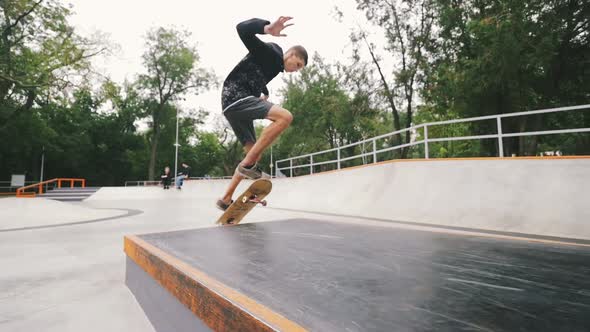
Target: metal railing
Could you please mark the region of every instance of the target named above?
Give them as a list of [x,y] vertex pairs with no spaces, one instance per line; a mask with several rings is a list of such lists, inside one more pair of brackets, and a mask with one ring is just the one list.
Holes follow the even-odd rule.
[[[157,186],[161,184],[161,180],[153,181],[142,180],[138,181],[125,181],[125,187],[132,186]],[[214,180],[229,179],[233,178],[228,176],[225,176],[221,177],[191,177],[187,179],[185,179],[185,181],[190,180],[190,181],[195,180]],[[174,177],[171,181],[171,185],[175,183],[175,178]]]
[[[16,192],[16,197],[27,198],[34,197],[38,194],[43,194],[44,190],[43,188],[50,184],[56,184],[57,188],[62,188],[62,183],[69,183],[70,188],[74,188],[76,183],[80,183],[81,188],[86,188],[86,179],[70,178],[56,178],[49,180],[45,181],[22,187],[18,188]],[[32,189],[37,191],[29,191],[27,191]]]
[[[382,153],[420,145],[424,146],[424,159],[430,159],[429,144],[441,142],[460,141],[480,139],[497,139],[498,157],[504,157],[504,146],[503,139],[517,137],[590,132],[590,128],[580,128],[522,132],[505,133],[502,129],[503,119],[513,117],[581,110],[590,110],[590,104],[576,106],[555,108],[503,114],[468,118],[425,123],[381,135],[353,143],[322,151],[297,156],[276,161],[275,169],[279,175],[293,177],[294,170],[309,168],[309,174],[314,174],[316,166],[335,164],[335,169],[341,169],[343,162],[355,159],[371,157],[374,164],[378,161],[378,155]],[[429,129],[437,126],[453,124],[474,122],[494,119],[497,132],[494,134],[430,138]],[[419,139],[403,144],[381,148],[377,148],[377,141],[383,139],[409,132],[418,137],[420,128],[423,133]],[[363,152],[347,157],[342,157],[342,150],[360,145]],[[335,153],[337,158],[321,161],[314,161],[314,157],[330,153]],[[370,147],[370,152],[365,152],[367,143]],[[296,164],[294,162],[303,160],[303,164]]]

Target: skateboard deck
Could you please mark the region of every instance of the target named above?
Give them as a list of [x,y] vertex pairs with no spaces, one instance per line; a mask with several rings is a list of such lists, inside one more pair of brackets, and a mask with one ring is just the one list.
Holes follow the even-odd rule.
[[231,224],[237,224],[258,204],[266,205],[266,201],[263,199],[271,192],[272,186],[272,182],[267,179],[259,179],[251,183],[249,187],[240,195],[236,199],[216,222],[218,224],[224,225]]

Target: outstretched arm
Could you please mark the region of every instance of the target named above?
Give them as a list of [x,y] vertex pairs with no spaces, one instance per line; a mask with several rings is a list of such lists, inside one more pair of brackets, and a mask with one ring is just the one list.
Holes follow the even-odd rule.
[[288,21],[292,19],[292,17],[280,16],[272,25],[270,21],[255,18],[239,23],[236,28],[241,39],[250,52],[254,53],[269,47],[255,35],[258,34],[267,34],[278,37],[287,36],[281,32],[292,24],[284,24]]
[[257,37],[256,38],[256,34],[264,34],[265,26],[269,25],[270,21],[254,18],[240,23],[236,26],[239,37],[250,52],[254,53],[260,50],[269,47]]

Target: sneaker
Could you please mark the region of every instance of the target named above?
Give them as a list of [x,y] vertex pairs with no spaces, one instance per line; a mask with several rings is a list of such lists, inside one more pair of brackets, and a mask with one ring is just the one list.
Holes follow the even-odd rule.
[[257,164],[256,164],[250,168],[245,167],[240,164],[238,166],[236,170],[238,173],[246,178],[251,179],[261,179],[259,178],[269,179],[270,175],[262,171]]
[[224,200],[219,199],[216,203],[216,207],[221,210],[223,211],[227,210],[227,208],[235,201],[231,200],[232,201],[228,204],[223,201]]

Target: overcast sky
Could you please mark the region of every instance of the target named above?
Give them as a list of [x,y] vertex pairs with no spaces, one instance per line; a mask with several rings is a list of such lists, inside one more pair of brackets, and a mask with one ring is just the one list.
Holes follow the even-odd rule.
[[[337,5],[345,14],[345,22],[357,22],[363,19],[363,13],[356,11],[355,0],[293,0],[289,1],[265,0],[235,1],[157,0],[103,0],[99,1],[79,0],[61,0],[65,3],[73,5],[74,16],[70,20],[82,35],[89,35],[97,31],[105,32],[111,41],[121,47],[115,56],[95,62],[99,69],[120,84],[126,79],[133,80],[136,74],[142,72],[141,56],[145,49],[144,43],[146,32],[151,28],[160,26],[186,29],[192,33],[191,42],[197,44],[203,66],[214,70],[221,81],[247,52],[236,33],[235,26],[241,21],[254,17],[262,18],[273,21],[280,16],[292,16],[295,25],[284,30],[288,37],[261,36],[263,40],[277,42],[285,50],[292,45],[300,44],[307,48],[310,56],[316,51],[330,63],[338,60],[347,61],[351,53],[349,36],[353,23],[339,23],[335,18],[334,9]],[[214,89],[198,96],[188,95],[183,107],[196,109],[201,107],[213,114],[220,114],[220,90]],[[282,82],[282,78],[291,74],[281,73],[268,85],[271,95],[271,101],[278,101],[277,94]]]

